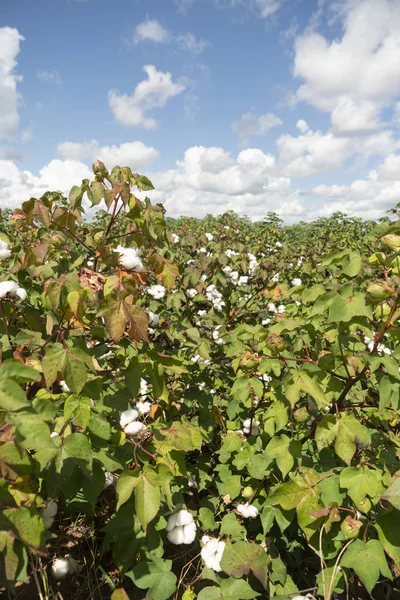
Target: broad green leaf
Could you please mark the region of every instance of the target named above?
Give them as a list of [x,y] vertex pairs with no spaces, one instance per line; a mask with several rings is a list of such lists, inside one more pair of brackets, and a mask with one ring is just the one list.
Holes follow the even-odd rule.
[[17,411],[31,406],[25,394],[21,388],[14,380],[10,379],[0,379],[0,409],[10,411]]
[[202,589],[197,597],[200,600],[252,600],[260,595],[250,587],[250,586],[246,581],[231,578],[221,581],[221,587],[207,587]]
[[382,496],[385,499],[391,503],[396,509],[400,510],[400,476],[394,475],[392,482],[386,490]]
[[134,583],[139,589],[148,589],[148,596],[153,600],[167,600],[175,592],[177,579],[175,575],[172,571],[172,561],[153,556],[151,561],[142,560],[134,567],[132,571],[125,573]]
[[353,569],[369,593],[370,594],[377,583],[381,574],[385,578],[392,580],[392,575],[388,566],[381,543],[377,540],[370,539],[367,543],[357,539],[347,549],[343,556],[340,565],[344,567]]
[[260,545],[247,542],[238,542],[232,543],[227,541],[221,561],[221,567],[225,573],[236,578],[241,578],[245,575],[248,575],[251,570],[265,588],[267,584],[267,571],[269,562],[269,558]]
[[160,507],[160,489],[151,483],[146,475],[143,471],[139,476],[139,480],[135,487],[135,511],[145,532],[146,532],[148,524],[155,518]]
[[400,511],[392,509],[386,512],[378,517],[378,518],[374,525],[378,532],[379,541],[380,541],[385,551],[393,560],[398,568],[400,568]]
[[138,470],[137,469],[134,471],[124,471],[120,476],[117,483],[116,487],[117,499],[118,499],[117,506],[117,512],[121,506],[128,501],[139,482]]

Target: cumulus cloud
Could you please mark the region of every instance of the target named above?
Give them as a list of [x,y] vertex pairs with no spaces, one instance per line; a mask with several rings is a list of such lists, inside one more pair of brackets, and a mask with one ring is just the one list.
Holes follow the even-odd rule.
[[162,43],[168,41],[169,37],[169,32],[156,20],[147,20],[137,25],[135,29],[133,41],[137,44],[144,40],[149,40],[158,43]]
[[61,84],[63,83],[62,79],[58,71],[56,70],[49,71],[43,70],[38,70],[37,73],[37,78],[46,83]]
[[203,39],[198,39],[194,34],[190,32],[174,35],[156,20],[151,20],[147,19],[147,20],[139,24],[135,29],[133,37],[134,44],[138,44],[145,41],[151,41],[157,43],[175,43],[183,50],[195,54],[199,54],[203,52],[206,47],[210,45],[210,43]]
[[243,144],[248,144],[251,137],[265,134],[274,127],[282,124],[281,119],[272,113],[267,113],[257,117],[251,111],[242,115],[239,121],[232,122],[232,130],[240,137]]
[[135,170],[145,168],[159,156],[159,152],[153,147],[147,146],[140,141],[129,142],[110,146],[101,146],[96,139],[80,143],[67,141],[58,144],[57,148],[58,152],[63,159],[69,159],[77,161],[89,160],[91,162],[98,159],[104,162],[107,166],[111,168],[115,165],[128,166]]
[[109,105],[113,113],[115,118],[120,124],[128,126],[138,126],[148,129],[155,129],[158,124],[154,118],[146,116],[147,112],[156,108],[160,108],[164,106],[169,98],[176,96],[185,90],[185,85],[179,81],[173,83],[171,73],[167,72],[157,71],[156,67],[152,65],[143,66],[144,71],[148,77],[137,85],[132,95],[122,94],[115,90],[111,90],[108,95]]
[[31,197],[39,197],[49,190],[58,191],[67,193],[72,186],[85,178],[91,178],[92,174],[87,165],[77,161],[69,160],[62,161],[55,159],[50,162],[41,169],[38,176],[33,175],[30,171],[23,170],[19,170],[15,163],[9,160],[0,160],[0,203],[1,207],[14,208],[19,206]]
[[15,73],[15,68],[17,64],[16,59],[20,51],[20,43],[24,38],[17,29],[9,27],[2,27],[0,30],[0,138],[11,137],[16,133],[19,123],[18,105],[20,97],[17,87],[22,78]]
[[392,103],[400,93],[400,3],[396,0],[349,0],[343,3],[336,3],[332,6],[341,8],[338,13],[343,29],[341,38],[330,41],[320,34],[311,30],[295,39],[294,75],[303,79],[304,83],[297,89],[295,97],[297,101],[305,101],[323,111],[330,112],[334,131],[344,135],[367,134],[381,127],[380,116],[381,110]]
[[232,8],[241,7],[255,13],[260,19],[266,19],[271,17],[279,11],[283,3],[283,0],[213,0],[214,4],[219,8]]

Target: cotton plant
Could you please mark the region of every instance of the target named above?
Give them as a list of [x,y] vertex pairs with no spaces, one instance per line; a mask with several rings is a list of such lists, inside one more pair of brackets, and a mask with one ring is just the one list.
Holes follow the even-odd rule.
[[195,540],[196,534],[196,525],[192,515],[187,510],[183,509],[169,517],[166,528],[167,532],[167,538],[173,545],[191,544]]
[[141,259],[140,257],[142,253],[140,249],[136,248],[128,248],[118,245],[114,252],[119,252],[119,264],[127,270],[132,270],[137,272],[145,270]]
[[210,284],[206,289],[206,296],[208,300],[212,303],[213,307],[216,312],[222,312],[224,305],[225,307],[225,303],[222,299],[222,294],[217,290],[215,285],[214,284]]
[[11,280],[0,282],[0,300],[5,299],[25,301],[27,297],[27,293],[25,289],[20,287],[15,281]]
[[214,570],[216,572],[221,572],[222,570],[221,565],[220,565],[225,548],[226,544],[225,542],[209,536],[205,535],[201,538],[200,543],[202,548],[201,551],[201,556],[206,566],[207,567]]

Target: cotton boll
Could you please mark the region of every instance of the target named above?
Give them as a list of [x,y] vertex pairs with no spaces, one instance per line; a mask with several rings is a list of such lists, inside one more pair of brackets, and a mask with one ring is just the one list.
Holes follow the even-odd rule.
[[53,563],[51,570],[53,576],[57,579],[62,579],[66,577],[70,571],[70,564],[69,560],[64,558],[65,559],[56,559]]
[[188,299],[193,299],[197,294],[198,293],[196,289],[192,288],[186,290],[185,295],[186,295]]
[[188,486],[189,488],[198,489],[198,485],[197,482],[196,477],[194,474],[190,474],[188,478]]
[[153,285],[148,288],[147,291],[153,298],[158,299],[162,299],[165,295],[166,289],[164,286],[160,285]]
[[179,236],[177,234],[173,233],[172,234],[172,239],[173,243],[178,243],[180,240]]
[[119,245],[114,251],[119,253],[119,264],[127,270],[131,270],[140,271],[144,270],[142,262],[140,258],[141,252],[139,249],[133,248],[125,248]]
[[259,513],[258,509],[254,506],[253,505],[249,505],[248,508],[248,514],[250,518],[257,518],[257,517]]
[[176,514],[176,525],[179,526],[184,526],[193,523],[193,516],[187,510],[183,509]]
[[212,241],[214,239],[212,234],[210,233],[205,233],[206,238],[207,236],[208,241]]
[[305,596],[300,595],[298,596],[292,597],[291,600],[307,600],[307,597]]
[[257,518],[257,517],[259,513],[258,509],[254,506],[247,503],[246,505],[240,504],[238,505],[236,510],[245,518]]
[[129,435],[136,435],[142,430],[147,429],[145,424],[141,423],[141,422],[134,421],[130,423],[124,428],[124,432]]
[[299,278],[295,278],[291,281],[291,285],[294,287],[301,286],[302,284],[302,280]]
[[153,312],[149,311],[148,313],[149,317],[149,326],[154,326],[158,325],[160,319],[159,315]]
[[123,430],[128,424],[129,424],[134,421],[136,421],[139,415],[138,411],[135,409],[129,409],[121,413],[120,418],[120,425]]
[[201,555],[204,561],[205,565],[209,568],[213,569],[214,571],[219,572],[222,570],[220,564],[225,547],[226,543],[215,538],[211,538],[208,536],[203,536],[201,540],[201,545],[203,546],[201,551]]
[[183,543],[186,544],[191,544],[194,540],[196,536],[196,524],[193,522],[189,524],[184,526],[183,529],[184,540]]
[[113,474],[107,471],[105,471],[104,474],[105,478],[105,482],[103,488],[104,489],[108,488],[116,482],[116,476]]
[[282,248],[282,243],[278,241],[277,241],[275,245],[277,248]]
[[2,240],[0,240],[0,259],[5,259],[10,257],[11,255],[11,251],[10,251],[7,243]]
[[[259,425],[260,425],[260,421],[256,421],[255,419],[251,420],[250,417],[243,422],[243,430],[247,435],[251,433],[251,435],[258,435],[260,434],[260,430]],[[250,429],[251,426],[251,431]]]
[[148,386],[147,381],[143,378],[141,378],[140,383],[140,395],[142,400],[144,400],[147,398],[147,394]]
[[54,438],[59,437],[59,433],[55,431],[53,431],[50,435],[51,438]]
[[150,412],[151,408],[151,403],[147,401],[146,402],[142,402],[140,401],[136,403],[136,408],[142,416],[143,415],[147,414]]
[[22,288],[18,288],[15,292],[15,294],[19,299],[23,301],[26,300],[27,296],[27,294],[26,290]]
[[8,295],[14,295],[16,291],[18,288],[18,284],[15,282],[11,280],[7,281],[0,282],[0,299],[4,298]]
[[71,393],[71,391],[70,389],[64,380],[61,380],[59,383],[60,387],[62,391],[62,392],[67,393]]
[[43,517],[52,517],[54,518],[58,511],[58,506],[57,502],[53,501],[51,501],[47,507],[43,509],[42,513]]
[[185,536],[183,527],[176,527],[170,531],[169,532],[167,536],[168,540],[175,545],[180,545],[184,543]]

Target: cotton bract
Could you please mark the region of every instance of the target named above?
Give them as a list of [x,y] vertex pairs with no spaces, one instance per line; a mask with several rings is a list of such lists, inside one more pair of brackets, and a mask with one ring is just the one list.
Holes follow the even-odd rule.
[[239,504],[237,507],[237,511],[245,518],[257,518],[257,517],[259,513],[258,509],[253,505],[249,505],[248,503],[244,504]]
[[142,252],[136,248],[126,248],[120,245],[119,245],[114,251],[119,253],[119,262],[125,269],[129,270],[140,271],[144,270],[144,267],[140,257]]
[[7,243],[2,240],[0,240],[0,259],[5,259],[10,257],[11,255],[11,251],[10,251]]
[[224,541],[219,541],[218,539],[209,537],[210,536],[206,535],[201,538],[202,551],[201,549],[201,556],[204,562],[207,567],[212,569],[217,572],[222,571],[220,564],[222,557],[226,544]]
[[193,517],[187,510],[183,509],[169,517],[166,529],[168,533],[167,537],[170,542],[176,545],[186,544],[190,544],[194,541],[196,534],[196,525],[194,522]]

